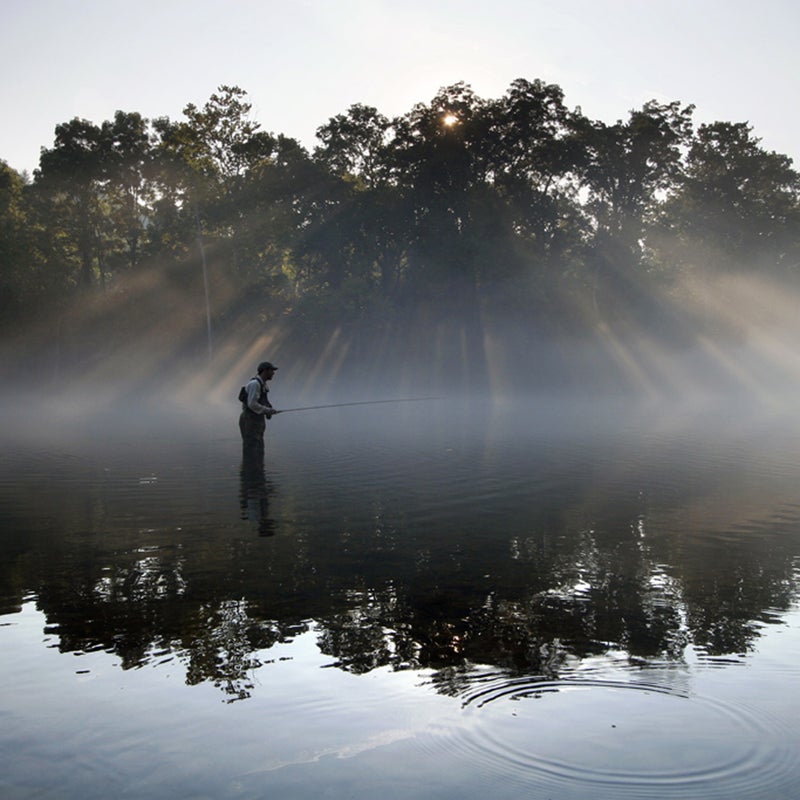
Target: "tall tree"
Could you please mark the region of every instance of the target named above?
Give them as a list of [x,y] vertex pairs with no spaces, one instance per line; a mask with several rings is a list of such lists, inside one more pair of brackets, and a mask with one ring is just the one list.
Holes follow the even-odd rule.
[[429,104],[418,104],[409,113],[393,122],[396,131],[392,156],[397,182],[412,205],[413,237],[411,256],[412,281],[439,285],[442,291],[456,280],[461,287],[475,289],[476,266],[469,240],[474,229],[471,223],[477,197],[486,182],[488,165],[481,148],[485,128],[484,103],[464,82],[440,90]]
[[492,122],[487,134],[491,162],[490,175],[503,206],[507,260],[522,262],[511,274],[518,278],[520,266],[528,273],[534,268],[541,277],[548,266],[558,265],[562,271],[567,268],[583,238],[585,223],[578,202],[578,172],[584,148],[572,133],[581,114],[567,110],[561,88],[557,85],[521,79],[514,81],[505,95],[492,103]]
[[23,194],[25,187],[23,177],[9,166],[5,161],[0,161],[0,317],[6,324],[17,319],[24,309],[26,302],[30,302],[36,295],[33,256],[29,234],[30,221],[26,213]]
[[579,164],[582,187],[587,193],[586,208],[591,216],[594,232],[589,260],[591,267],[589,277],[595,304],[604,295],[604,305],[645,311],[647,298],[644,283],[644,238],[648,225],[653,222],[662,198],[677,185],[682,169],[682,155],[689,143],[692,130],[693,105],[682,107],[677,101],[666,104],[650,101],[639,110],[632,111],[627,122],[619,121],[613,125],[575,118],[575,140],[585,149]]
[[667,255],[680,258],[686,263],[715,269],[766,268],[778,272],[800,272],[800,177],[787,156],[764,150],[747,123],[717,122],[700,126],[687,155],[685,172],[678,189],[665,208],[665,221],[678,237],[679,245],[672,248]]
[[274,138],[258,132],[260,125],[250,118],[251,104],[245,100],[246,93],[238,87],[221,86],[201,109],[190,103],[184,109],[185,120],[177,121],[161,118],[153,121],[158,137],[156,149],[163,192],[170,194],[175,204],[188,209],[197,219],[205,236],[228,238],[235,215],[235,197],[247,170],[252,164],[269,155],[274,146]]
[[626,123],[619,121],[613,125],[579,119],[576,124],[576,132],[587,153],[581,166],[583,184],[588,192],[588,207],[592,212],[598,229],[625,238],[631,246],[638,241],[648,214],[657,205],[660,195],[674,187],[681,174],[683,149],[689,144],[692,128],[693,106],[682,107],[677,101],[667,104],[650,101],[639,110],[632,111]]
[[98,274],[103,281],[102,240],[105,224],[102,187],[105,174],[106,162],[101,129],[88,120],[76,118],[70,121],[56,126],[54,147],[41,152],[39,168],[34,172],[36,183],[49,197],[53,225],[62,228],[73,243],[78,261],[78,282],[85,287],[93,285]]
[[366,187],[372,187],[385,183],[390,177],[388,173],[387,145],[391,129],[391,120],[378,112],[376,108],[356,103],[350,107],[346,113],[335,116],[317,130],[316,135],[322,144],[314,150],[314,156],[323,163],[335,174],[359,179]]
[[101,140],[105,155],[104,174],[107,179],[108,192],[113,220],[126,246],[125,259],[129,267],[135,267],[140,259],[145,220],[154,197],[152,178],[152,143],[147,121],[138,113],[117,111],[113,121],[105,121],[101,128]]
[[184,109],[185,121],[173,122],[167,119],[156,120],[153,125],[160,137],[158,149],[162,180],[172,189],[177,204],[188,208],[194,218],[197,241],[202,266],[205,301],[208,354],[212,356],[212,320],[206,243],[210,239],[229,244],[235,264],[237,255],[233,237],[238,211],[235,201],[248,161],[254,154],[253,141],[260,125],[250,118],[251,104],[245,100],[246,94],[240,87],[222,85],[201,109],[190,103]]
[[323,143],[314,150],[314,158],[345,184],[338,196],[342,202],[337,215],[348,231],[350,240],[341,255],[348,260],[348,274],[365,289],[386,300],[398,289],[403,273],[407,251],[404,234],[408,225],[407,207],[393,174],[392,152],[394,131],[391,121],[372,107],[357,104],[350,107],[346,114],[338,115],[317,130],[317,137]]

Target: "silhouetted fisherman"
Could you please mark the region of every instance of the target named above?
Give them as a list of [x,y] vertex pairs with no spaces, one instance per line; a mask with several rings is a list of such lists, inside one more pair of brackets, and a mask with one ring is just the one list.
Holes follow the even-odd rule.
[[268,393],[267,382],[273,378],[278,367],[267,361],[258,364],[257,373],[246,385],[242,397],[242,410],[239,421],[239,425],[243,444],[243,450],[247,456],[259,455],[263,457],[264,443],[265,421],[273,415],[274,410],[268,399]]

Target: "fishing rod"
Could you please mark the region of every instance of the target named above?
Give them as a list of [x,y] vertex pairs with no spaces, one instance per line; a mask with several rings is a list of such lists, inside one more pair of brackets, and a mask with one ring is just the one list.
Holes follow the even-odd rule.
[[343,403],[312,406],[276,410],[272,412],[271,416],[281,413],[286,413],[298,411],[303,411],[350,406],[367,405],[391,403],[414,402],[433,400],[440,399],[437,397],[421,397],[417,398],[406,398],[366,401],[347,402]]

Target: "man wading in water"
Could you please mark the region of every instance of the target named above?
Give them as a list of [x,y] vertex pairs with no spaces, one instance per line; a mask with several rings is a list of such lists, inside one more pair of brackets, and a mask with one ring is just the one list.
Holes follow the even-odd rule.
[[239,395],[242,402],[242,411],[239,421],[239,425],[243,443],[243,450],[246,455],[263,455],[264,445],[265,420],[270,418],[275,412],[268,399],[268,389],[266,383],[273,378],[277,367],[266,361],[259,364],[257,370],[257,375],[248,382]]

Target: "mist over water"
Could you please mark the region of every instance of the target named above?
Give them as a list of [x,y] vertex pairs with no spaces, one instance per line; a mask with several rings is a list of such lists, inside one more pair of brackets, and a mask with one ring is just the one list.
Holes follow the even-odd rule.
[[[456,306],[417,306],[377,324],[342,320],[310,330],[288,320],[283,323],[242,315],[214,325],[210,357],[202,310],[192,296],[171,296],[169,314],[154,308],[140,312],[153,323],[135,338],[115,339],[113,317],[92,317],[91,304],[72,321],[77,333],[55,319],[4,344],[0,366],[4,389],[0,400],[13,429],[30,419],[33,432],[47,419],[69,425],[71,419],[116,417],[119,431],[165,417],[189,420],[231,407],[240,386],[253,375],[256,363],[267,357],[280,366],[273,388],[274,406],[284,407],[430,396],[495,403],[531,397],[539,407],[550,402],[567,409],[589,404],[591,414],[603,414],[610,404],[662,404],[665,410],[734,404],[737,409],[791,406],[800,390],[798,294],[785,284],[752,274],[686,279],[650,299],[654,316],[648,316],[644,306],[631,305],[630,312],[584,329],[576,322],[583,312],[576,306],[560,329],[557,315],[545,320],[519,309],[486,308],[476,316]],[[144,280],[144,299],[154,293],[154,286]]]

